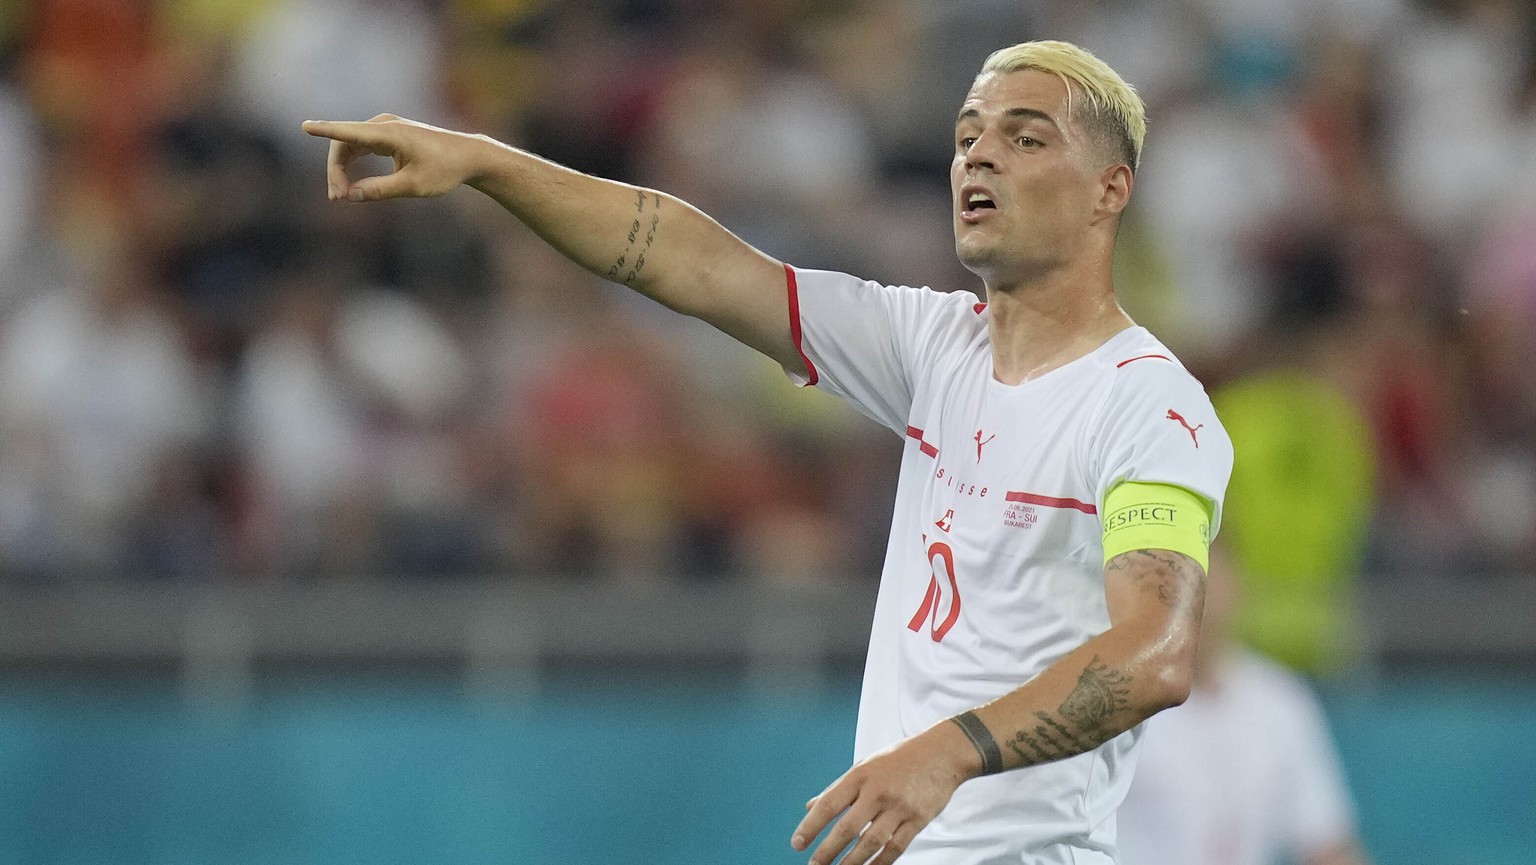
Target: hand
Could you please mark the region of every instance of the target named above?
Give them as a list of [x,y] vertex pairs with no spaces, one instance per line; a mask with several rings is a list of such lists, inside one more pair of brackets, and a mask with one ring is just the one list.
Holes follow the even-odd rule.
[[808,813],[794,832],[792,847],[802,851],[841,812],[843,816],[811,856],[810,865],[830,865],[851,841],[858,840],[842,861],[846,865],[889,865],[902,854],[915,836],[945,807],[959,785],[980,772],[980,757],[959,728],[947,721],[860,762],[807,804]]
[[[327,168],[328,197],[332,200],[366,201],[403,197],[433,197],[447,193],[471,177],[474,149],[490,142],[484,138],[451,131],[382,113],[366,122],[305,121],[302,128],[310,135],[331,139]],[[358,157],[369,154],[383,155],[394,159],[394,173],[350,182],[347,169]]]

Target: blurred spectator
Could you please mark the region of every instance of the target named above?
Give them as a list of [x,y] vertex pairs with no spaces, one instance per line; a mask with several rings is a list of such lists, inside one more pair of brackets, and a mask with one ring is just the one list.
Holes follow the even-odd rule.
[[1318,195],[1289,111],[1273,90],[1220,88],[1203,98],[1183,102],[1156,115],[1157,133],[1150,139],[1138,177],[1137,207],[1171,264],[1173,279],[1182,299],[1176,330],[1168,335],[1177,351],[1190,345],[1193,362],[1199,364],[1211,350],[1226,351],[1261,320],[1264,304],[1262,272],[1250,253],[1261,232],[1290,212],[1316,208]]
[[[1238,380],[1213,393],[1213,402],[1239,453],[1225,503],[1232,520],[1223,533],[1243,573],[1248,601],[1242,621],[1244,635],[1267,653],[1298,668],[1314,672],[1334,672],[1351,659],[1358,640],[1354,628],[1354,595],[1374,503],[1375,452],[1363,413],[1335,388],[1300,365],[1293,369],[1264,371]],[[1323,353],[1319,359],[1325,364],[1339,355]]]
[[[285,573],[361,574],[373,571],[463,569],[475,562],[469,543],[467,484],[456,456],[457,443],[448,426],[466,399],[469,371],[459,343],[416,303],[399,294],[361,288],[346,261],[319,256],[290,272],[278,287],[269,321],[252,339],[240,382],[241,430],[249,444],[259,504],[245,533],[268,546],[251,550],[259,567]],[[438,532],[453,536],[446,548],[439,548]]]
[[42,170],[42,143],[37,125],[24,94],[8,74],[9,61],[6,36],[0,31],[0,153],[7,154],[0,162],[0,200],[8,203],[0,212],[0,308],[8,306],[20,289],[16,275],[25,244],[37,240],[33,235],[38,213]]
[[148,151],[165,94],[165,70],[154,42],[154,5],[140,0],[40,0],[33,4],[24,26],[26,49],[23,56],[23,72],[34,108],[60,142],[69,148],[76,168],[90,176],[109,203],[115,206],[128,205],[135,194],[141,170],[148,164]]
[[[0,329],[0,552],[6,571],[36,577],[100,576],[138,573],[152,564],[135,555],[137,523],[160,508],[198,507],[196,490],[174,481],[207,435],[214,415],[206,378],[193,361],[175,313],[126,224],[97,219],[93,246],[85,249],[77,283],[36,291]],[[192,559],[172,568],[182,573],[208,559],[191,551]],[[215,548],[217,535],[202,540]],[[111,211],[96,204],[96,214]]]
[[[1394,106],[1387,140],[1393,177],[1408,212],[1419,226],[1454,244],[1466,242],[1498,203],[1505,200],[1511,164],[1517,160],[1514,107],[1531,46],[1524,41],[1531,6],[1521,0],[1441,0],[1419,3],[1420,8],[1394,36],[1388,58]],[[1451,129],[1457,146],[1445,147],[1445,137]]]
[[442,121],[444,113],[438,88],[440,63],[437,24],[425,0],[264,0],[269,8],[256,22],[239,52],[235,83],[248,122],[283,133],[279,141],[308,156],[313,150],[303,136],[293,133],[303,120],[323,116],[370,117],[385,111],[429,122]]
[[846,234],[868,197],[876,165],[870,137],[855,106],[826,81],[766,50],[744,23],[719,22],[698,32],[681,59],[673,83],[661,94],[641,180],[690,201],[748,238],[788,259],[845,260],[847,255],[833,237],[858,242]]
[[[888,514],[869,508],[899,449],[844,409],[791,389],[777,369],[716,334],[555,261],[497,209],[471,194],[374,210],[327,205],[320,194],[322,148],[295,128],[310,115],[448,117],[581,168],[678,192],[776,257],[950,291],[976,284],[953,258],[946,173],[955,108],[981,59],[995,47],[1042,35],[1078,40],[1127,72],[1151,104],[1151,134],[1116,268],[1125,304],[1226,395],[1234,437],[1248,428],[1229,506],[1285,520],[1283,532],[1246,517],[1232,539],[1252,575],[1253,617],[1290,661],[1326,670],[1349,644],[1349,574],[1427,570],[1458,575],[1536,565],[1536,389],[1527,384],[1536,293],[1529,253],[1536,211],[1534,10],[1519,0],[1114,0],[1033,2],[558,0],[46,0],[0,7],[0,193],[10,202],[0,226],[0,562],[10,574],[271,574],[538,572],[803,579],[834,570],[874,571]],[[1303,494],[1313,520],[1287,515]]]
[[1364,865],[1351,801],[1320,704],[1306,681],[1236,643],[1230,628],[1240,603],[1235,574],[1218,547],[1213,550],[1193,688],[1186,703],[1147,720],[1137,770],[1127,798],[1117,814],[1118,842],[1124,865],[1279,865]]

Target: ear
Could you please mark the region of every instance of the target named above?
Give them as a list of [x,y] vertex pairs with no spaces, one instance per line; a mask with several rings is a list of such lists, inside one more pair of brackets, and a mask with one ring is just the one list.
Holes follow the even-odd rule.
[[1100,183],[1101,194],[1096,204],[1095,213],[1096,221],[1104,219],[1117,219],[1128,204],[1134,187],[1134,177],[1129,166],[1122,163],[1108,168],[1101,174]]

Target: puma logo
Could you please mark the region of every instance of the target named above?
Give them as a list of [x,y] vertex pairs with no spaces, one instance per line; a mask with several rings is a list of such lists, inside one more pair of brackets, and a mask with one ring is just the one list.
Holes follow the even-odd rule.
[[984,445],[995,439],[996,433],[984,440],[982,438],[982,430],[978,429],[974,438],[977,444],[977,461],[980,462],[982,457],[982,449]]
[[1167,413],[1166,418],[1177,422],[1187,430],[1190,434],[1195,447],[1199,449],[1198,439],[1196,434],[1199,429],[1203,428],[1204,423],[1191,427],[1187,422],[1185,418],[1176,411],[1170,408]]

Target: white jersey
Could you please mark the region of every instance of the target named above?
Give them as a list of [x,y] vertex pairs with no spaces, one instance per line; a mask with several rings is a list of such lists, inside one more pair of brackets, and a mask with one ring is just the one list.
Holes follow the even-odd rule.
[[[1106,493],[1120,481],[1162,482],[1185,487],[1216,503],[1213,536],[1232,462],[1231,445],[1200,385],[1145,328],[1129,327],[1090,353],[1023,384],[1007,386],[994,378],[986,308],[970,294],[884,286],[838,273],[788,270],[792,333],[808,367],[805,376],[790,370],[791,379],[838,394],[867,416],[906,437],[891,532],[875,611],[857,725],[855,759],[863,759],[944,719],[1012,691],[1109,626],[1104,589],[1100,513]],[[911,865],[1009,863],[1114,863],[1114,813],[1129,786],[1136,729],[1078,757],[973,780],[961,786],[946,809],[919,835],[902,861]]]
[[[1149,720],[1137,775],[1119,817],[1123,865],[1273,865],[1304,860],[1354,838],[1354,816],[1320,706],[1307,684],[1291,672],[1246,650],[1226,660],[1212,688],[1197,688],[1184,705]],[[1255,746],[1255,731],[1262,731],[1262,742]]]

